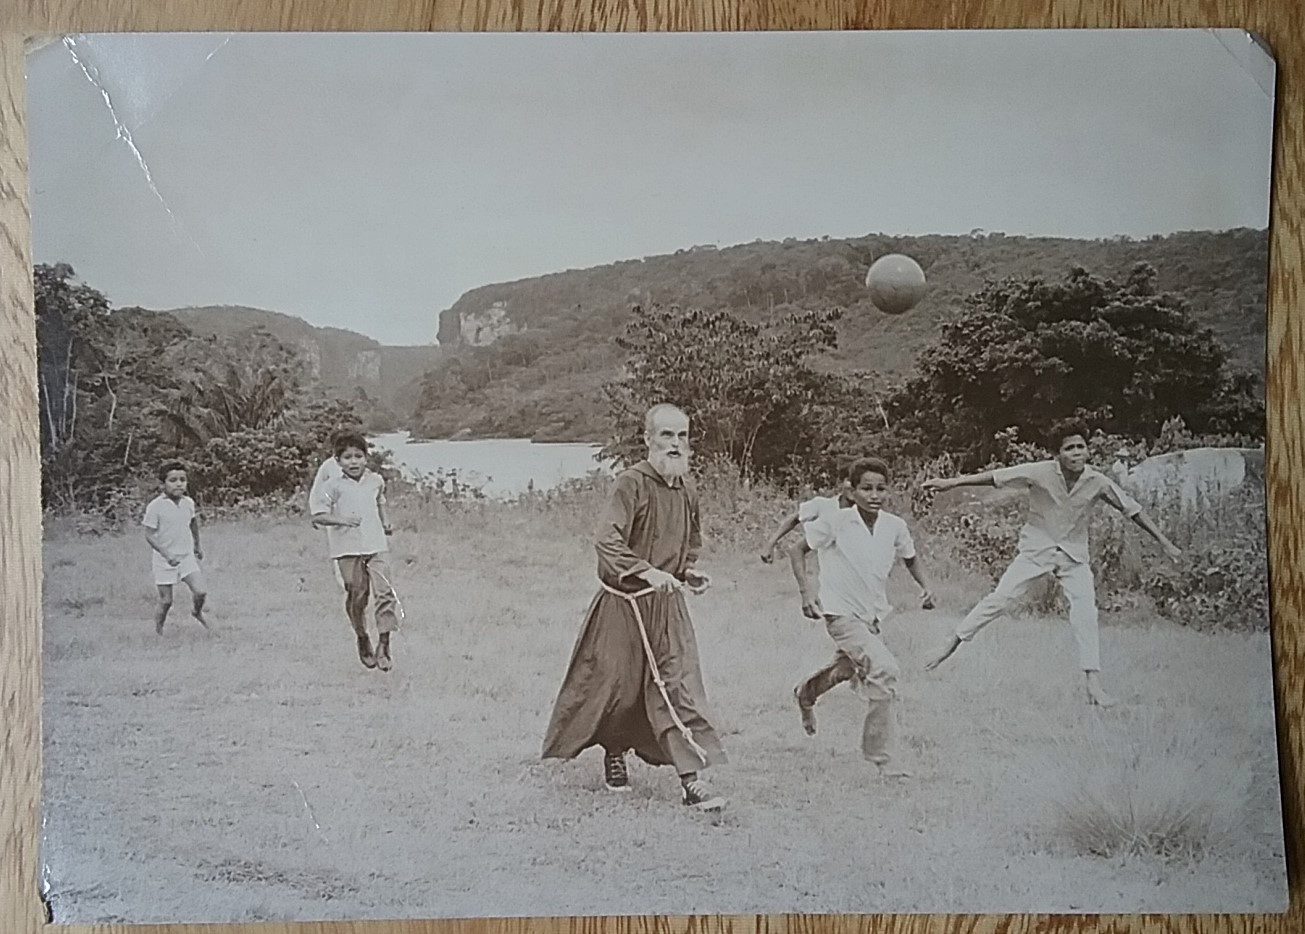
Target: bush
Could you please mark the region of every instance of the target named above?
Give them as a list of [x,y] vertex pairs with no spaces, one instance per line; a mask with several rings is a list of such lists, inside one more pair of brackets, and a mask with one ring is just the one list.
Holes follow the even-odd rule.
[[1180,565],[1158,564],[1142,576],[1141,586],[1161,615],[1189,627],[1203,631],[1218,629],[1263,630],[1269,626],[1269,601],[1266,508],[1264,491],[1251,484],[1213,501],[1204,501],[1188,511],[1176,506],[1165,511],[1156,519],[1185,553]]
[[1089,720],[1058,743],[1047,764],[1056,796],[1052,801],[1059,838],[1067,840],[1080,855],[1100,857],[1155,856],[1174,861],[1196,861],[1214,849],[1243,808],[1251,771],[1247,761],[1227,758],[1210,735],[1194,727],[1175,733],[1169,718],[1156,717],[1122,730],[1111,722]]

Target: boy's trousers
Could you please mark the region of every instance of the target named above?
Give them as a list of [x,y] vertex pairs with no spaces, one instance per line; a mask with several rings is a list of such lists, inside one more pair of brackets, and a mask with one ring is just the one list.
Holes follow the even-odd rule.
[[396,632],[400,626],[396,612],[397,598],[390,581],[390,571],[382,554],[369,555],[351,555],[337,558],[336,562],[345,586],[345,601],[346,613],[358,636],[367,635],[366,610],[370,596],[375,595],[375,615],[378,633]]
[[963,641],[969,641],[985,626],[1008,611],[1012,604],[1026,594],[1032,583],[1047,574],[1053,575],[1065,594],[1069,605],[1069,619],[1077,646],[1081,668],[1085,671],[1100,671],[1098,620],[1094,581],[1090,565],[1074,560],[1060,548],[1034,554],[1019,554],[1002,576],[995,590],[974,607],[956,630],[956,636]]
[[853,690],[869,705],[863,728],[861,747],[865,758],[880,765],[887,764],[894,752],[896,728],[896,681],[900,671],[899,664],[878,634],[876,625],[851,616],[825,615],[826,629],[838,648],[836,657],[799,686],[798,697],[802,706],[812,706],[821,695],[844,681],[852,681]]

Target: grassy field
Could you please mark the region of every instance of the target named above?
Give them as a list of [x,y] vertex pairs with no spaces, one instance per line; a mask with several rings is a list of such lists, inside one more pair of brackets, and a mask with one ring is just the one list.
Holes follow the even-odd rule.
[[45,858],[56,923],[721,912],[1230,912],[1282,910],[1285,890],[1267,633],[1200,634],[1152,619],[1108,620],[1102,636],[1107,685],[1123,703],[1106,713],[1084,705],[1068,625],[1060,619],[1002,620],[934,674],[921,671],[925,654],[981,593],[982,584],[937,567],[942,607],[919,612],[904,585],[884,638],[903,663],[901,725],[914,780],[882,783],[857,753],[862,708],[845,687],[820,702],[818,736],[803,734],[789,689],[831,654],[824,629],[803,619],[787,567],[762,565],[740,542],[713,547],[702,562],[716,585],[693,603],[708,688],[732,762],[709,776],[732,802],[716,819],[681,807],[673,773],[632,763],[633,792],[619,796],[603,790],[597,749],[568,764],[538,760],[543,731],[584,611],[595,590],[590,514],[578,509],[428,508],[398,511],[393,564],[407,619],[396,641],[394,672],[365,671],[357,660],[321,536],[300,520],[249,519],[212,524],[205,533],[213,628],[206,632],[187,616],[183,589],[162,637],[154,635],[148,553],[139,533],[87,535],[53,522],[46,535],[44,620]]

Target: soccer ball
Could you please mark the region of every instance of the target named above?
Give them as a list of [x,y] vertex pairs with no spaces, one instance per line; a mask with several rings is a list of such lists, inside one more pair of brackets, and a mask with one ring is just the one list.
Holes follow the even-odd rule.
[[866,277],[866,284],[872,303],[885,314],[896,315],[904,313],[914,307],[923,297],[927,289],[924,273],[918,263],[909,257],[901,254],[888,254],[877,259],[870,267]]

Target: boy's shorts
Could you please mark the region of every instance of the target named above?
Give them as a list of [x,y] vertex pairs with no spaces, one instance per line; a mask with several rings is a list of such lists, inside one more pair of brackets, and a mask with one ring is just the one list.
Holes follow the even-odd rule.
[[186,556],[176,567],[170,567],[160,560],[153,565],[154,579],[157,586],[172,586],[201,571],[198,562],[194,554]]

